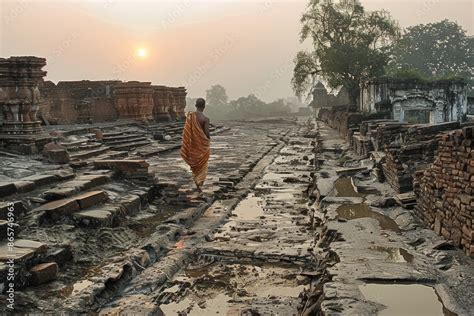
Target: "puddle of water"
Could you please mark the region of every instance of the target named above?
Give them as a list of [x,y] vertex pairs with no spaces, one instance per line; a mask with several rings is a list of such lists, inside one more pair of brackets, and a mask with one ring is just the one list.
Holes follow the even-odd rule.
[[433,316],[438,315],[443,316],[451,316],[456,315],[444,307],[434,289],[428,286],[417,284],[366,284],[358,287],[366,299],[388,306],[385,310],[380,311],[379,315],[388,316],[411,315],[426,315]]
[[253,219],[257,219],[261,216],[264,216],[264,210],[262,205],[263,203],[263,199],[251,193],[246,198],[239,202],[239,203],[233,211],[232,213],[240,219],[249,220]]
[[343,177],[336,180],[335,185],[336,193],[336,197],[363,197],[366,195],[361,193],[357,192],[356,187],[353,185],[351,177]]
[[257,296],[262,297],[272,296],[291,297],[298,297],[300,293],[304,290],[305,286],[301,285],[299,286],[292,287],[286,286],[274,286],[264,289],[260,289],[257,293],[256,291]]
[[349,220],[361,218],[371,218],[376,219],[379,223],[381,229],[385,230],[389,230],[397,232],[400,232],[400,228],[394,220],[387,216],[371,210],[369,205],[363,203],[358,204],[344,204],[338,207],[337,210],[338,218]]
[[199,305],[198,303],[186,298],[177,303],[173,302],[169,304],[165,304],[159,305],[165,315],[177,315],[181,312],[185,311],[187,313],[184,315],[195,316],[218,315],[226,315],[232,305],[229,301],[232,299],[230,296],[223,294],[218,294],[215,298],[203,300],[206,304]]
[[[282,265],[283,266],[266,264],[261,266],[255,265],[223,263],[215,263],[210,265],[189,267],[174,277],[174,285],[167,290],[172,293],[177,293],[181,289],[175,284],[183,284],[186,289],[182,294],[181,298],[160,306],[165,315],[175,315],[184,311],[189,315],[239,315],[240,304],[232,300],[237,297],[245,300],[260,297],[288,297],[297,298],[306,286],[297,283],[296,275],[300,272],[297,267]],[[190,284],[191,288],[187,288]]]
[[388,255],[386,259],[386,261],[401,263],[412,263],[414,258],[414,256],[404,249],[402,248],[385,247],[381,246],[373,246],[369,249],[381,252],[386,252]]
[[78,293],[84,289],[94,284],[92,281],[87,280],[83,280],[70,285],[69,285],[65,287],[60,290],[60,296],[66,298],[72,295],[74,295]]

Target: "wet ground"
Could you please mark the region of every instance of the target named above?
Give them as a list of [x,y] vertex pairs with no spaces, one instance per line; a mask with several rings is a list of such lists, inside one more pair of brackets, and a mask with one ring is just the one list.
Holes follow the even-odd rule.
[[[212,153],[204,197],[199,197],[193,189],[189,171],[176,149],[148,157],[147,161],[159,179],[160,195],[137,213],[126,217],[118,226],[89,229],[75,227],[66,222],[43,226],[32,226],[22,232],[26,237],[54,244],[69,244],[74,254],[74,260],[62,267],[56,280],[42,286],[25,288],[18,295],[19,311],[40,313],[49,312],[84,313],[110,315],[292,315],[344,314],[351,315],[469,315],[474,308],[472,283],[474,274],[474,264],[459,251],[453,249],[441,250],[442,240],[431,231],[421,227],[408,211],[393,202],[394,193],[388,185],[378,183],[370,171],[373,163],[358,158],[350,151],[346,142],[324,125],[308,119],[225,123],[230,129],[214,135],[212,139]],[[113,196],[119,197],[134,189],[124,182],[111,181],[101,187]],[[347,168],[368,167],[365,171],[352,172]]]

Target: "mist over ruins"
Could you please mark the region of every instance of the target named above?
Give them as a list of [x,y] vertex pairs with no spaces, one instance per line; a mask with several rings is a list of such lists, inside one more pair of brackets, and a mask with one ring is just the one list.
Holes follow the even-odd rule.
[[6,0],[0,2],[0,308],[1,314],[179,315],[472,315],[474,308],[474,71],[473,2],[469,0],[364,0],[200,1],[196,0],[156,1],[38,1]]

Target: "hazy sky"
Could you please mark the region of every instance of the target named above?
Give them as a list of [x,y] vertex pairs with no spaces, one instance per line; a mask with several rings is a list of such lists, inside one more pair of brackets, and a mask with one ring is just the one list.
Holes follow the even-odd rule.
[[[227,89],[230,99],[253,93],[266,101],[293,95],[290,85],[293,59],[297,51],[304,47],[298,42],[299,20],[308,0],[216,1],[188,0],[164,1],[137,1],[105,0],[101,1],[51,0],[22,1],[14,0],[0,0],[0,53],[2,57],[25,55],[41,56],[47,58],[47,79],[54,81],[88,79],[92,80],[107,79],[150,81],[156,84],[187,87],[190,96],[202,96],[212,84],[221,84]],[[445,18],[456,21],[473,35],[473,0],[362,0],[368,10],[386,9],[404,26],[441,20]]]

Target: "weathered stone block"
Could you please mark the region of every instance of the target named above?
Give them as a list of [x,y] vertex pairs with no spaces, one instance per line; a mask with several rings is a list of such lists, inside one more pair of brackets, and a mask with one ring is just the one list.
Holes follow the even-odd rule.
[[21,193],[33,191],[36,187],[34,182],[30,181],[15,181],[14,184],[18,192]]
[[107,200],[108,198],[107,194],[103,191],[90,191],[92,192],[87,192],[77,196],[73,197],[74,201],[75,199],[79,205],[80,209],[85,209],[103,202]]
[[63,216],[69,215],[79,210],[80,206],[76,200],[72,199],[64,199],[47,203],[33,210],[33,212],[45,212],[49,218],[54,220],[58,219]]
[[34,182],[36,186],[41,186],[53,183],[57,181],[56,177],[55,175],[43,174],[45,175],[41,174],[39,175],[35,175],[24,178],[22,180],[26,181],[30,181]]
[[12,182],[0,182],[0,197],[5,197],[13,194],[17,192],[17,189],[14,183]]
[[5,220],[7,220],[7,213],[11,210],[14,215],[15,219],[24,214],[27,210],[22,201],[15,201],[13,202],[0,202],[0,219]]
[[34,285],[38,285],[46,283],[56,278],[58,271],[58,265],[54,262],[50,262],[48,263],[44,263],[36,265],[32,268],[29,271],[31,275],[30,279],[30,283]]

